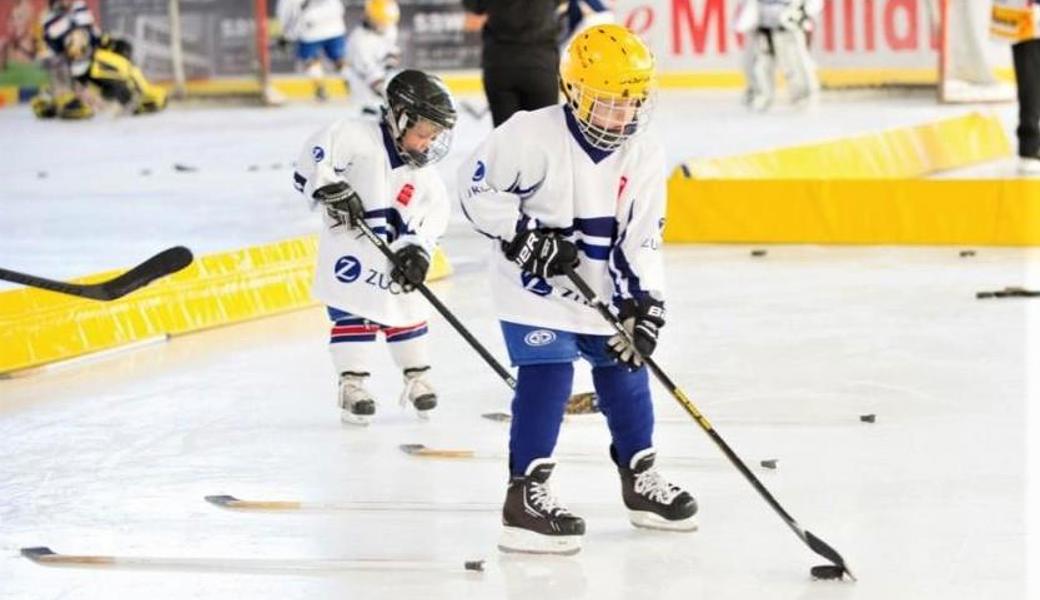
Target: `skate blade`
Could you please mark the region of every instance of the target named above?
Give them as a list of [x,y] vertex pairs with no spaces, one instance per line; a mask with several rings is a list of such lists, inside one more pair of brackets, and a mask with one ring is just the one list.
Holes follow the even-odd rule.
[[632,525],[638,528],[645,529],[665,531],[684,532],[690,532],[697,531],[699,527],[695,516],[691,516],[685,519],[673,521],[668,520],[654,513],[645,511],[633,511],[629,510],[629,519]]
[[498,543],[498,549],[503,552],[512,554],[553,555],[561,555],[568,556],[577,554],[581,549],[581,536],[554,536],[544,535],[523,529],[510,527],[505,527]]
[[[407,410],[411,409],[415,411],[415,413],[419,420],[424,421],[430,421],[430,413],[437,407],[436,396],[433,396],[434,402],[427,408],[421,409],[406,397],[402,397],[399,402],[402,410]],[[427,396],[420,396],[416,401],[421,401],[429,397]]]
[[359,415],[346,411],[341,411],[341,422],[348,425],[366,427],[371,424],[372,415]]

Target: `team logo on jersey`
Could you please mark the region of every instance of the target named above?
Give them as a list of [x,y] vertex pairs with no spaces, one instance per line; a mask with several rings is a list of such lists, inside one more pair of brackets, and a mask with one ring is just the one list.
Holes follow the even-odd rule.
[[410,184],[405,184],[399,192],[396,201],[404,206],[408,205],[413,195],[414,191],[414,185]]
[[524,338],[525,344],[535,347],[545,346],[554,342],[557,336],[553,331],[546,329],[539,329],[529,332]]
[[312,154],[313,160],[317,163],[322,161],[325,156],[325,152],[323,148],[319,146],[314,146],[312,149]]
[[481,180],[485,177],[486,171],[485,165],[482,161],[478,161],[476,169],[472,177],[472,181],[476,182]]
[[334,275],[337,280],[343,283],[351,283],[358,279],[362,272],[362,265],[360,260],[354,256],[346,255],[339,258],[336,262],[334,269]]

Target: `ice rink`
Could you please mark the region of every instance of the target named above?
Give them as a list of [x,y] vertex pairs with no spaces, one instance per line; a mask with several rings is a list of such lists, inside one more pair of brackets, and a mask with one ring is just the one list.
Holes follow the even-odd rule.
[[[640,531],[628,525],[600,416],[569,417],[562,430],[554,490],[589,525],[582,552],[571,558],[500,555],[495,546],[506,479],[507,426],[481,418],[481,413],[508,410],[509,389],[440,317],[431,321],[434,371],[442,403],[428,423],[398,409],[399,377],[382,348],[371,387],[381,401],[376,421],[367,429],[340,425],[323,310],[311,309],[191,335],[99,359],[50,368],[0,383],[0,598],[590,598],[875,599],[1024,598],[1039,557],[1026,533],[1036,502],[1036,437],[1038,300],[975,300],[975,292],[1017,285],[1040,287],[1040,248],[977,248],[974,257],[960,257],[959,248],[772,246],[758,259],[741,245],[666,246],[669,316],[656,357],[796,520],[843,553],[859,582],[812,582],[808,568],[822,561],[802,544],[661,387],[654,387],[658,424],[655,437],[665,475],[690,489],[700,502],[700,531],[688,534]],[[147,118],[102,118],[80,123],[36,122],[26,107],[0,111],[0,267],[60,278],[131,265],[167,246],[182,244],[201,254],[317,232],[318,220],[291,187],[291,164],[306,135],[340,115],[342,106],[296,105],[280,109],[181,107]],[[747,115],[732,92],[664,94],[654,123],[673,163],[919,123],[968,108],[939,106],[928,96],[829,95],[816,112]],[[486,243],[456,218],[443,242],[457,274],[430,287],[502,361],[506,357],[485,285]],[[17,554],[26,546],[48,546],[63,553],[191,559],[154,568],[60,569],[36,565]],[[211,495],[324,503],[324,507],[293,512],[234,512],[204,502]],[[441,167],[447,179],[491,123],[466,118],[460,123],[453,154]],[[408,457],[397,448],[404,443],[476,450],[478,459],[443,460]],[[324,559],[418,561],[420,569],[371,561],[362,569],[336,569]],[[978,167],[974,176],[1006,176],[1011,163]],[[470,559],[486,559],[482,575],[461,570]],[[576,391],[590,389],[587,369],[580,368]],[[1013,106],[995,107],[1011,129]],[[757,466],[765,458],[779,461],[775,471]]]

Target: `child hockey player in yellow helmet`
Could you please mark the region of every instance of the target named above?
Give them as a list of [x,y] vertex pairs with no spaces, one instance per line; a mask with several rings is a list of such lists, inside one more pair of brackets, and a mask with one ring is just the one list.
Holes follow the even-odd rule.
[[[652,110],[655,81],[654,59],[643,41],[621,25],[606,24],[589,27],[577,35],[561,58],[560,77],[566,103],[517,114],[496,128],[464,164],[458,176],[463,211],[477,231],[494,240],[491,289],[512,363],[519,368],[510,435],[509,482],[502,516],[504,527],[499,547],[508,552],[572,554],[579,551],[586,524],[555,498],[548,485],[556,463],[552,458],[566,402],[571,392],[575,360],[580,357],[591,363],[594,387],[613,440],[608,451],[620,474],[623,502],[634,526],[675,531],[694,531],[697,503],[689,493],[666,480],[657,470],[652,439],[654,419],[647,372],[639,355],[651,356],[665,322],[661,242],[665,197],[665,161],[662,146],[644,134]],[[610,298],[618,316],[633,338],[638,355],[573,287],[565,274],[571,268],[603,298]]]
[[400,50],[397,43],[398,33],[397,25],[400,19],[400,10],[396,0],[366,0],[363,19],[348,35],[346,76],[350,87],[351,104],[360,112],[371,115],[379,115],[379,107],[385,98],[385,85],[390,76],[398,67],[400,59]]

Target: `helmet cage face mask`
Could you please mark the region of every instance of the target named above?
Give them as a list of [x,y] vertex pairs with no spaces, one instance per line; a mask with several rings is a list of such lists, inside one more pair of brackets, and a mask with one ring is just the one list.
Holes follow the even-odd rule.
[[[411,166],[418,168],[434,164],[444,158],[450,150],[453,137],[453,130],[454,120],[452,119],[445,125],[445,119],[432,119],[405,108],[396,111],[390,107],[387,120],[394,139],[396,149],[403,160]],[[431,140],[425,151],[414,150],[405,148],[404,143],[404,138],[407,132],[422,124],[432,126],[439,130]]]
[[645,131],[648,127],[656,100],[656,92],[648,87],[642,97],[622,96],[595,90],[586,85],[568,85],[564,83],[563,88],[582,135],[591,146],[600,150],[609,151],[617,149],[629,139]]

